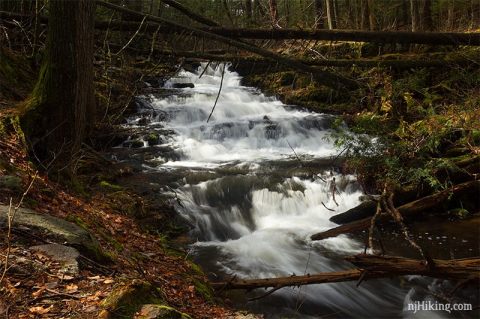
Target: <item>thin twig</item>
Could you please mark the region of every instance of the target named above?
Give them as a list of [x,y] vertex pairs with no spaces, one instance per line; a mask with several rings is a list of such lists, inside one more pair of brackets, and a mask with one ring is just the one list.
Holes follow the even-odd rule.
[[218,93],[213,107],[207,119],[207,123],[208,123],[214,111],[221,93],[222,88],[223,84],[224,77],[225,71],[226,66],[224,62],[223,66],[221,80]]
[[113,54],[115,55],[119,55],[122,51],[128,47],[133,40],[138,34],[142,27],[147,17],[148,16],[144,16],[139,27],[134,34],[124,46],[116,53]]
[[[7,250],[5,258],[5,262],[4,269],[0,278],[0,284],[1,284],[8,270],[8,264],[10,256],[11,248],[11,239],[12,227],[16,213],[22,204],[26,195],[27,195],[37,177],[38,171],[36,171],[30,183],[25,191],[22,195],[17,205],[13,207],[13,200],[14,199],[10,198],[9,208],[7,214],[7,220],[8,226],[6,242],[7,240]],[[13,208],[13,212],[12,209]]]

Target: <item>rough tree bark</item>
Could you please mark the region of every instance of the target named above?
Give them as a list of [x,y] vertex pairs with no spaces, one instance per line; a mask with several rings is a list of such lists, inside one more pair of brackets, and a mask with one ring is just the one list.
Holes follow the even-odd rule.
[[64,165],[72,159],[79,150],[93,120],[95,109],[93,75],[94,14],[95,2],[88,0],[69,1],[65,0],[50,0],[49,5],[50,14],[47,45],[44,59],[38,80],[30,97],[25,103],[21,123],[30,145],[30,149],[38,160],[45,164],[54,160],[57,165]]

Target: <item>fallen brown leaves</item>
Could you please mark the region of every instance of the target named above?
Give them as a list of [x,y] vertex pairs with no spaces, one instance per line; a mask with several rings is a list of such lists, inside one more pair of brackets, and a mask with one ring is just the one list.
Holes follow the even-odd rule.
[[[95,318],[101,309],[100,303],[112,290],[116,284],[139,278],[150,282],[161,289],[167,302],[178,310],[189,314],[194,318],[225,318],[233,313],[222,307],[209,303],[195,288],[195,281],[206,281],[201,275],[194,274],[186,258],[169,255],[165,252],[164,243],[156,236],[142,232],[133,219],[113,210],[107,198],[101,194],[94,194],[89,200],[78,196],[40,174],[24,203],[34,210],[81,223],[95,236],[102,246],[113,258],[114,262],[105,268],[86,263],[82,268],[78,276],[70,276],[62,273],[60,265],[48,256],[38,252],[32,252],[27,247],[44,243],[41,238],[14,234],[11,256],[10,268],[0,290],[0,317],[6,314],[11,318]],[[27,185],[34,171],[23,146],[15,134],[0,141],[0,161],[7,164],[0,167],[0,176],[12,171],[21,176],[24,185]],[[0,203],[7,203],[10,197],[14,197],[18,194],[0,191]],[[0,248],[0,254],[4,254],[7,248],[3,244]]]

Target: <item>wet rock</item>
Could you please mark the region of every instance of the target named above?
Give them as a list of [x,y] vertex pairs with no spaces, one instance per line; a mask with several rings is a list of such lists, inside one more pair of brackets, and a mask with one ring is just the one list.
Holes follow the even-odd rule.
[[122,143],[123,147],[130,148],[140,148],[144,146],[144,142],[141,140],[133,139],[135,140],[129,140]]
[[363,202],[359,205],[345,212],[331,217],[330,220],[331,221],[338,224],[343,224],[355,221],[361,219],[373,216],[375,214],[377,203],[371,200]]
[[79,274],[79,267],[77,259],[80,255],[77,249],[70,247],[58,244],[48,244],[35,246],[30,247],[30,250],[39,251],[44,253],[51,257],[55,261],[60,262],[62,265],[61,272],[70,275],[75,276]]
[[171,307],[163,305],[153,304],[147,304],[143,305],[139,312],[135,315],[134,319],[188,319],[192,317],[182,313]]
[[0,176],[0,188],[3,188],[8,189],[15,192],[21,192],[23,187],[21,178],[17,176],[10,175],[6,175],[4,176]]
[[171,86],[173,86],[173,88],[179,88],[177,89],[188,88],[193,88],[195,87],[193,83],[175,83]]
[[[90,258],[94,259],[101,262],[106,262],[111,259],[104,254],[95,238],[85,229],[75,224],[53,216],[36,212],[25,208],[21,208],[16,212],[13,227],[18,227],[25,228],[34,233],[37,233],[40,237],[49,238],[53,241],[74,247],[83,254]],[[7,224],[7,216],[9,207],[4,205],[0,205],[0,228],[5,228]]]

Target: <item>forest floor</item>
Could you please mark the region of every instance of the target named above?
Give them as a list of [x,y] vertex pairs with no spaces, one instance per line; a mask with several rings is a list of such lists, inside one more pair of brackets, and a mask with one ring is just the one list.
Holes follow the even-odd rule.
[[[27,153],[26,143],[18,123],[17,104],[28,96],[34,82],[35,75],[28,63],[10,52],[10,66],[21,70],[12,78],[5,77],[5,67],[0,74],[1,95],[0,116],[0,205],[0,213],[8,218],[0,219],[2,233],[0,247],[0,314],[9,318],[105,318],[132,317],[137,310],[143,313],[160,309],[165,318],[249,318],[220,304],[225,303],[215,297],[201,269],[189,259],[181,248],[173,248],[166,236],[150,232],[140,227],[134,214],[145,216],[155,215],[159,218],[170,219],[172,211],[167,205],[152,207],[147,199],[138,194],[142,190],[114,185],[105,180],[132,175],[131,169],[124,166],[113,166],[97,152],[90,148],[85,151],[79,164],[81,173],[77,183],[60,183],[50,180],[44,172],[38,172]],[[21,222],[20,217],[25,215],[21,208],[17,211],[15,207],[19,205],[33,210],[35,214],[53,216],[86,230],[94,240],[95,248],[72,245],[82,253],[78,259],[80,269],[69,272],[65,272],[65,260],[54,258],[41,247],[54,243],[64,244],[63,238],[50,233],[48,227]],[[116,89],[127,95],[132,93],[133,88],[119,85]],[[20,221],[8,227],[9,206],[11,215],[15,215]],[[124,107],[126,97],[120,95],[116,101],[120,109]],[[157,308],[139,310],[143,304],[155,304]],[[52,228],[57,228],[63,225],[60,221],[54,221],[59,223]]]

